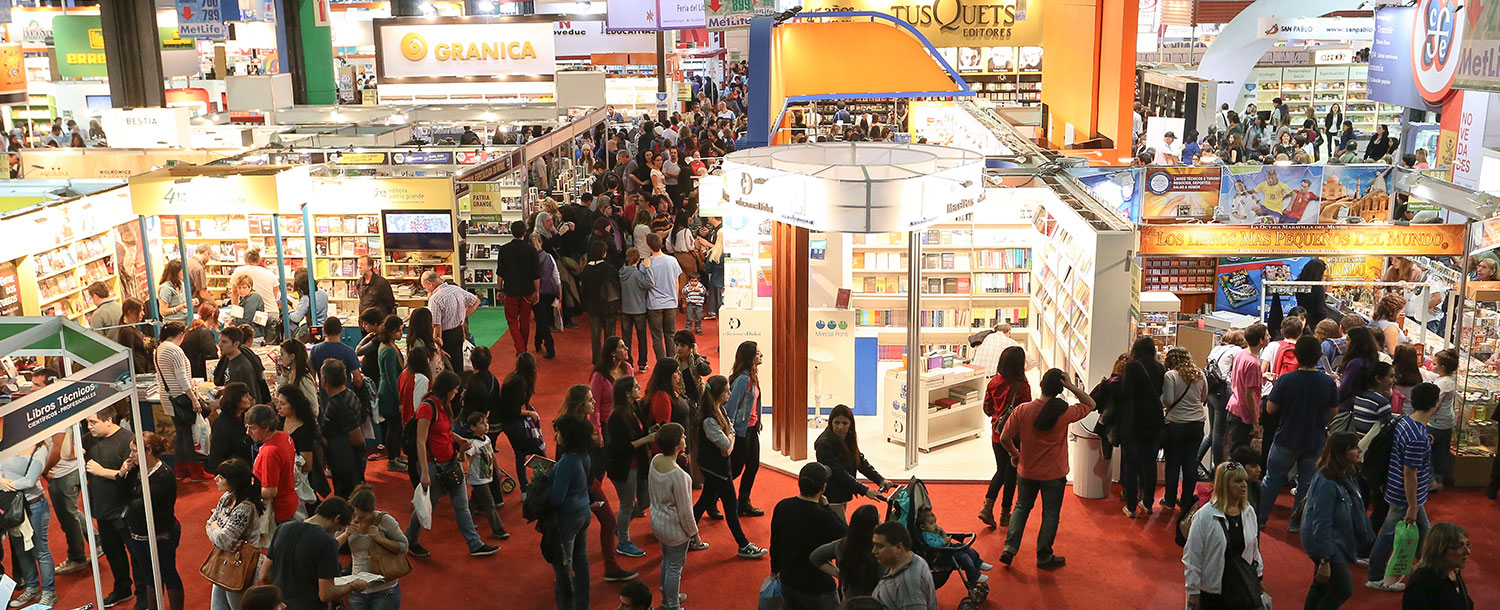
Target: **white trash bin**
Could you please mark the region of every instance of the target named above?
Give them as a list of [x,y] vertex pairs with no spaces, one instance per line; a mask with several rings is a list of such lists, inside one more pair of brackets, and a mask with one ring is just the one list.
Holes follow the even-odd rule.
[[1098,499],[1107,497],[1111,481],[1111,461],[1103,458],[1101,440],[1093,431],[1098,419],[1098,413],[1094,412],[1069,426],[1069,467],[1073,493],[1080,498]]

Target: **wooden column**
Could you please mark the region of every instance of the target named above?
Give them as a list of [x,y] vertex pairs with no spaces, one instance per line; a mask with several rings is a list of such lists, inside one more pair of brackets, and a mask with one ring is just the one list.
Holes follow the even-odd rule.
[[807,459],[808,413],[808,272],[809,230],[777,222],[773,229],[773,245],[774,255],[771,280],[774,287],[772,299],[773,333],[771,350],[765,354],[772,359],[774,380],[772,394],[773,416],[772,445],[773,449],[795,460]]

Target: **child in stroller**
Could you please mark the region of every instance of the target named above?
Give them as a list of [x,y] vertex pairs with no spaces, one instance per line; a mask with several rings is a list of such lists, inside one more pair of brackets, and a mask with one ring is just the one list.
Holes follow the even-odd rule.
[[929,533],[923,525],[927,518],[936,529],[935,518],[931,518],[932,504],[924,483],[914,477],[907,485],[898,487],[888,500],[887,521],[896,521],[904,525],[910,533],[914,543],[913,551],[927,562],[931,570],[934,586],[941,588],[955,570],[959,570],[960,579],[969,593],[958,606],[958,610],[972,610],[984,602],[989,592],[986,575],[977,573],[993,566],[980,562],[974,565],[978,570],[967,570],[958,562],[971,559],[978,561],[978,554],[971,548],[975,538],[974,533],[948,533],[937,529],[941,534],[934,540],[925,534]]
[[954,563],[964,572],[964,581],[977,584],[987,582],[989,575],[980,573],[992,569],[993,565],[982,561],[980,554],[970,546],[949,535],[939,525],[931,508],[918,510],[917,518],[921,533],[923,545],[935,549],[951,549]]

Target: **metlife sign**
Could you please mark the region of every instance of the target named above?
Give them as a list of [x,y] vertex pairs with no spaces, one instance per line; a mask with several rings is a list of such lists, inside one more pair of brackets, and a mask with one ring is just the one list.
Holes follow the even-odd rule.
[[1259,27],[1258,38],[1309,40],[1371,40],[1375,32],[1375,25],[1370,19],[1338,18],[1259,18],[1258,23]]
[[707,21],[707,29],[714,31],[744,28],[748,28],[753,17],[773,14],[775,10],[775,4],[773,0],[706,0],[704,5]]
[[[178,24],[178,35],[184,38],[197,38],[220,39],[227,38],[228,28],[225,22],[224,7],[220,0],[176,0],[176,8]],[[238,17],[238,3],[231,0],[228,4],[233,7],[233,19]]]

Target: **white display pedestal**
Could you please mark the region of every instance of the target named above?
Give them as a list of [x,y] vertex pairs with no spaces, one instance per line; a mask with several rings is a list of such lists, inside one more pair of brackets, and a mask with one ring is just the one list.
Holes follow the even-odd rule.
[[[988,376],[979,369],[963,365],[957,365],[952,368],[930,370],[922,375],[921,399],[914,408],[919,408],[914,438],[920,451],[925,452],[947,444],[978,437],[986,431],[988,419],[982,411],[983,395]],[[880,405],[885,414],[885,437],[888,442],[902,444],[908,441],[905,412],[911,402],[907,400],[906,375],[905,370],[889,370],[882,377]],[[953,389],[973,390],[978,396],[945,409],[934,409],[930,406],[933,401],[948,397]]]

